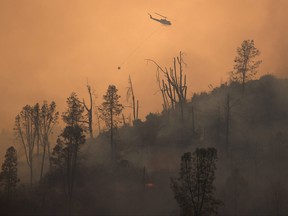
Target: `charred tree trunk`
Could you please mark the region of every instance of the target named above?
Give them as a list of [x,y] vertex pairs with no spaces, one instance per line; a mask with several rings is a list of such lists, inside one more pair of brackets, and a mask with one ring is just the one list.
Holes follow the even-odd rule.
[[[163,68],[157,64],[154,60],[148,59],[148,61],[152,61],[157,67],[157,79],[160,91],[161,91],[163,100],[163,105],[164,111],[168,111],[169,109],[176,110],[176,108],[180,109],[180,119],[183,125],[184,123],[184,108],[187,101],[186,97],[187,93],[186,75],[183,74],[183,68],[182,64],[184,63],[182,57],[182,53],[181,51],[179,57],[174,58],[173,61],[173,67],[170,67],[169,70],[167,68]],[[164,76],[164,80],[163,78],[160,82],[160,76],[159,72],[161,72]]]
[[111,158],[113,165],[115,161],[115,150],[114,146],[115,148],[113,141],[113,126],[114,128],[113,121],[113,112],[111,108],[110,113],[110,137],[111,153]]
[[46,142],[45,140],[43,143],[43,152],[41,165],[40,178],[40,182],[42,179],[44,168],[45,159],[46,153],[46,145],[47,147]]
[[122,112],[122,117],[123,125],[126,125],[125,117],[123,113]]
[[137,100],[136,102],[135,98],[133,86],[132,80],[130,74],[129,77],[128,81],[129,85],[127,93],[127,96],[128,100],[131,94],[132,102],[133,118],[133,122],[138,119],[139,105],[139,101]]
[[87,84],[87,88],[89,96],[89,103],[90,101],[89,109],[85,102],[83,98],[83,103],[86,110],[87,111],[87,115],[88,121],[87,120],[89,133],[90,134],[90,138],[93,139],[94,135],[93,137],[93,97],[92,93],[91,86]]
[[98,128],[99,134],[101,133],[100,119],[99,116],[97,109],[95,111],[96,115]]
[[227,155],[229,152],[229,146],[230,148],[229,144],[230,122],[230,111],[231,107],[230,102],[230,96],[231,95],[227,94],[226,103],[226,121],[225,136],[225,145]]
[[192,123],[192,135],[194,139],[195,131],[195,120],[194,113],[194,109],[193,105],[191,109]]

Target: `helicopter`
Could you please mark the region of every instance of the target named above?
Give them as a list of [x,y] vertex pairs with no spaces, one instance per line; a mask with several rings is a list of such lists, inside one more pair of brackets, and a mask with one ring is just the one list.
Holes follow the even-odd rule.
[[148,12],[148,14],[150,17],[150,19],[154,20],[161,23],[161,24],[166,25],[172,25],[171,21],[167,20],[167,17],[164,16],[160,14],[156,13],[155,14],[164,18],[165,19],[159,19],[155,18],[150,14]]

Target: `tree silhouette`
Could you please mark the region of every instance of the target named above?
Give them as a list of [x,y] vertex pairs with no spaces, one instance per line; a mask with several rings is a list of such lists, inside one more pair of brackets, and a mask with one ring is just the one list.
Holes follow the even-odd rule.
[[114,143],[114,129],[117,128],[117,125],[120,121],[118,117],[121,113],[123,109],[123,105],[119,103],[119,100],[121,96],[117,94],[117,89],[115,85],[109,85],[106,93],[103,97],[104,101],[99,109],[100,113],[100,118],[105,121],[106,126],[110,131],[110,136],[111,154],[111,158],[114,163],[116,159],[116,147]]
[[57,139],[57,143],[53,150],[51,159],[54,168],[62,170],[62,172],[64,191],[67,197],[68,201],[69,209],[69,213],[71,213],[72,202],[74,186],[76,168],[78,160],[78,153],[81,145],[85,144],[85,129],[82,121],[84,109],[82,104],[77,97],[76,93],[72,93],[70,97],[67,100],[67,111],[63,113],[62,118],[66,125],[64,129]]
[[39,102],[33,106],[27,105],[23,107],[20,113],[16,116],[15,121],[15,125],[14,129],[16,138],[18,139],[23,146],[27,163],[30,169],[30,183],[32,184],[33,179],[34,159],[34,149],[36,144],[37,150],[37,154],[39,157],[40,149],[40,144],[42,144],[43,150],[42,158],[40,175],[40,179],[42,178],[43,174],[45,160],[46,154],[46,147],[48,150],[48,155],[50,158],[50,149],[49,136],[51,135],[53,127],[57,122],[58,117],[59,113],[56,110],[56,105],[54,101],[49,105],[45,100],[40,108]]
[[134,91],[132,83],[132,80],[129,74],[128,84],[129,82],[129,87],[127,89],[127,102],[130,98],[130,97],[132,98],[132,102],[133,116],[133,125],[135,120],[136,121],[138,118],[139,106],[139,102],[137,99],[135,104],[135,98]]
[[3,186],[7,196],[7,200],[10,200],[11,197],[15,191],[17,184],[19,181],[18,175],[17,172],[17,153],[14,147],[9,147],[6,152],[5,157],[5,159],[2,165],[2,170],[0,174],[0,186]]
[[16,137],[21,143],[24,149],[26,160],[27,163],[30,169],[30,185],[32,185],[33,179],[33,168],[34,150],[35,144],[39,138],[39,104],[34,105],[36,106],[25,105],[27,106],[23,107],[21,113],[16,116],[15,121],[15,125],[14,129]]
[[[156,62],[154,60],[148,59],[146,60],[153,62],[157,67],[157,80],[159,87],[160,90],[162,94],[163,102],[163,111],[168,111],[171,107],[172,111],[178,107],[180,107],[181,117],[182,124],[184,121],[184,107],[187,101],[187,90],[186,75],[183,71],[183,64],[185,64],[184,60],[183,59],[183,54],[184,53],[180,52],[179,56],[173,58],[173,67],[169,67],[169,71],[167,67],[163,68]],[[163,73],[164,77],[161,81],[160,79],[160,74],[159,72]]]
[[86,124],[83,112],[84,112],[84,108],[83,104],[79,99],[76,93],[74,92],[72,92],[70,96],[67,98],[66,102],[67,106],[67,110],[62,114],[62,119],[66,125],[73,126],[77,125],[86,130],[87,129],[85,125]]
[[84,98],[83,100],[83,104],[85,109],[87,113],[86,115],[87,117],[85,121],[88,125],[89,135],[90,133],[90,137],[92,140],[94,136],[93,135],[93,94],[91,86],[87,83],[87,88],[89,96],[89,105],[86,104]]
[[225,188],[225,195],[227,196],[227,200],[228,202],[226,204],[231,207],[229,214],[232,214],[236,216],[239,215],[243,215],[240,213],[241,209],[240,207],[244,200],[246,196],[247,190],[247,184],[245,179],[242,175],[240,171],[237,167],[233,167],[231,174],[228,177],[226,181]]
[[221,201],[216,200],[214,196],[215,187],[213,185],[215,177],[216,164],[215,163],[217,159],[217,152],[215,148],[197,148],[193,154],[189,153],[184,153],[181,159],[180,171],[180,175],[178,179],[171,179],[171,187],[174,192],[175,198],[179,205],[180,206],[182,215],[188,216],[192,216],[209,215],[217,213],[217,209]]
[[257,71],[258,68],[262,61],[261,60],[255,61],[254,59],[258,56],[260,55],[260,51],[256,48],[254,44],[254,40],[244,40],[241,45],[241,46],[237,48],[237,55],[234,60],[235,64],[234,65],[234,69],[231,73],[231,80],[237,81],[241,83],[242,85],[242,90],[244,94],[244,91],[246,82],[251,79],[256,75]]
[[42,106],[41,107],[39,115],[39,129],[40,139],[43,146],[43,151],[41,167],[40,176],[40,180],[42,179],[46,154],[46,149],[47,147],[50,168],[51,168],[50,155],[50,147],[49,136],[51,135],[53,127],[57,122],[59,114],[56,110],[56,104],[53,100],[49,105],[46,100],[44,101]]

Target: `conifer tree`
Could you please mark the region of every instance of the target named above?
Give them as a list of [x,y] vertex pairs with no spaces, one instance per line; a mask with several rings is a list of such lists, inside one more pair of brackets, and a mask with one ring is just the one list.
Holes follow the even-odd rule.
[[118,89],[117,89],[115,85],[109,85],[107,91],[105,95],[103,95],[104,102],[103,102],[101,107],[99,107],[100,114],[100,118],[105,122],[106,126],[110,131],[110,136],[111,154],[111,158],[114,163],[116,159],[116,147],[114,141],[114,131],[116,127],[117,129],[117,124],[121,122],[120,121],[118,117],[121,113],[123,109],[123,105],[119,103],[119,100],[121,96],[117,94]]
[[216,165],[215,163],[217,159],[217,152],[215,148],[197,148],[193,154],[189,153],[184,153],[181,159],[180,175],[178,179],[171,179],[171,187],[174,192],[175,198],[179,205],[181,209],[181,215],[186,216],[191,216],[212,215],[217,213],[217,208],[220,203],[221,202],[215,199],[214,194],[215,189],[214,184]]
[[53,150],[51,159],[53,167],[61,170],[64,190],[66,196],[68,200],[69,210],[69,215],[71,212],[72,202],[73,198],[74,186],[76,174],[76,170],[78,162],[78,155],[80,147],[85,143],[85,127],[83,123],[84,115],[83,117],[84,108],[82,103],[78,98],[76,93],[72,93],[67,100],[67,110],[63,113],[62,118],[66,125],[62,132],[57,139],[57,143]]
[[256,57],[260,55],[260,51],[256,48],[254,44],[254,40],[244,40],[241,45],[241,46],[237,48],[237,55],[234,60],[235,64],[234,65],[234,69],[231,73],[231,80],[239,81],[242,85],[242,91],[244,92],[246,82],[251,79],[256,75],[257,71],[258,68],[262,61],[260,60],[255,60]]
[[2,165],[2,170],[0,174],[0,185],[3,186],[4,190],[7,195],[8,199],[9,200],[15,191],[17,184],[19,181],[18,175],[17,172],[17,153],[14,147],[12,147],[12,146],[8,148],[5,155],[5,159]]

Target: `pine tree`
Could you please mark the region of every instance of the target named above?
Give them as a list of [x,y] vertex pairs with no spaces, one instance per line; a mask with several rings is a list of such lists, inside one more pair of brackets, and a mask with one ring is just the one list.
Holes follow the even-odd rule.
[[254,59],[258,56],[260,55],[260,51],[255,47],[254,42],[253,40],[244,40],[241,45],[241,46],[237,48],[237,54],[239,54],[235,57],[234,62],[235,62],[234,69],[231,73],[231,80],[239,81],[242,85],[242,90],[244,94],[244,91],[246,82],[251,79],[256,75],[257,71],[258,68],[262,61],[261,60],[255,61]]
[[78,155],[80,147],[85,143],[85,127],[83,123],[83,115],[84,109],[83,105],[77,97],[76,93],[72,93],[70,97],[67,100],[67,110],[63,113],[62,118],[66,125],[64,129],[57,139],[57,143],[53,150],[51,159],[52,165],[55,169],[60,169],[62,174],[63,180],[64,191],[67,197],[68,201],[69,209],[69,213],[71,213],[72,201],[74,188],[74,184],[76,175],[76,171],[78,160]]
[[19,181],[19,179],[17,173],[17,153],[14,147],[9,147],[6,152],[5,157],[5,159],[2,165],[2,171],[0,174],[0,185],[3,186],[4,190],[7,195],[8,200],[12,197],[16,189],[17,184]]
[[67,110],[62,114],[62,118],[64,122],[68,126],[73,126],[77,125],[83,128],[83,129],[87,129],[85,128],[84,113],[84,106],[82,102],[79,99],[76,93],[74,92],[72,92],[70,96],[71,97],[68,97],[66,101],[67,105]]
[[118,95],[117,92],[118,91],[115,85],[109,85],[109,86],[106,93],[103,97],[104,101],[101,107],[99,107],[100,114],[100,118],[105,122],[106,126],[110,131],[110,136],[111,154],[111,158],[114,163],[116,159],[116,147],[114,143],[114,131],[120,121],[118,117],[121,113],[123,109],[123,105],[119,103],[119,100],[121,96]]

